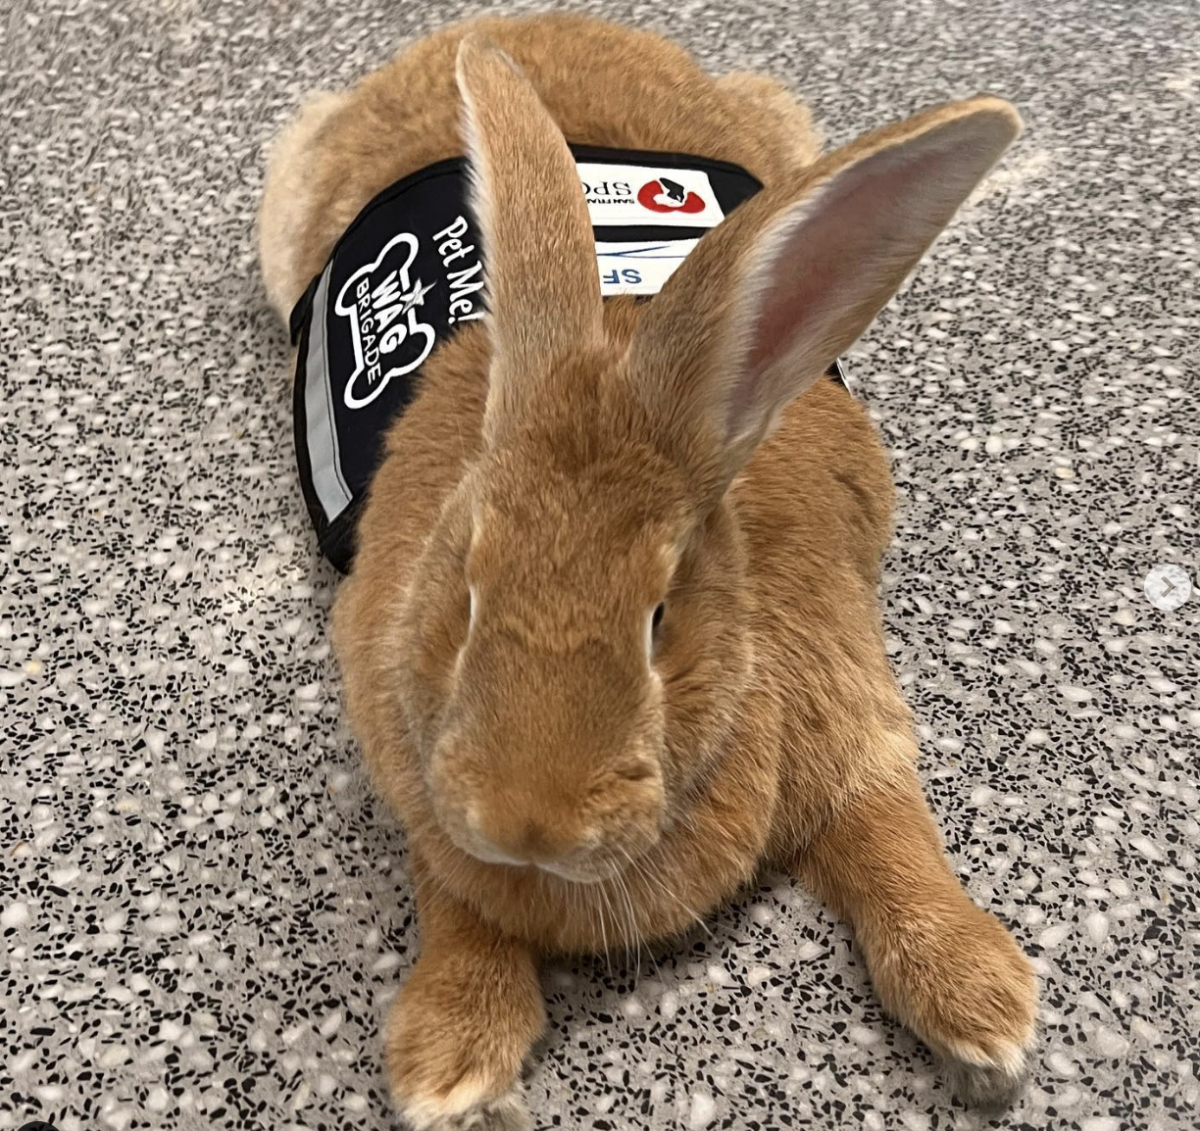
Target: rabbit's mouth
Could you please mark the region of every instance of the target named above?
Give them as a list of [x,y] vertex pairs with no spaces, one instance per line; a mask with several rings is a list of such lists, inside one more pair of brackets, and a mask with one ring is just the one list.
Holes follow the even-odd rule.
[[496,866],[511,867],[527,873],[541,873],[570,884],[587,885],[601,884],[615,879],[624,869],[618,860],[590,863],[585,866],[565,860],[524,860],[510,856],[490,845],[473,843],[469,846],[459,845],[460,849],[480,862]]
[[605,869],[595,870],[585,870],[575,869],[558,862],[546,862],[533,865],[538,870],[572,884],[590,885],[603,883],[614,878],[622,870],[614,864]]
[[535,874],[539,873],[568,883],[585,885],[598,884],[614,879],[623,869],[621,862],[614,858],[596,859],[592,853],[574,853],[576,858],[536,859],[511,855],[487,840],[478,836],[464,836],[461,829],[452,825],[444,830],[453,844],[462,852],[483,864],[513,868],[526,873]]
[[598,885],[618,880],[634,861],[627,850],[619,849],[615,852],[601,848],[571,853],[555,858],[534,858],[512,855],[490,842],[477,836],[463,836],[461,828],[443,829],[458,850],[480,863],[496,867],[511,868],[529,877],[583,886]]

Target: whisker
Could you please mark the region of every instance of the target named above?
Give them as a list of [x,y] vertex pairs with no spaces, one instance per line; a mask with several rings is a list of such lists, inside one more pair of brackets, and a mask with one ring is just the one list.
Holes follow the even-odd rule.
[[628,924],[628,935],[626,943],[626,951],[628,956],[628,937],[632,937],[635,947],[635,971],[634,984],[635,988],[640,983],[641,963],[641,939],[632,902],[626,881],[623,873],[619,872],[614,877],[618,886],[618,893],[621,897]]
[[601,883],[593,886],[598,889],[598,895],[602,898],[594,900],[599,916],[605,962],[610,981],[612,980],[611,954],[609,949],[605,924],[605,909],[607,905],[607,897],[603,889],[605,885]]
[[671,890],[660,876],[651,872],[648,865],[643,865],[641,871],[645,879],[656,886],[661,893],[669,898],[679,907],[688,914],[692,921],[701,928],[710,939],[714,937],[712,933],[700,915],[691,907],[683,901]]
[[[649,882],[650,878],[641,862],[631,857],[627,850],[621,848],[621,852],[628,864],[628,874],[632,875],[636,881],[641,881],[643,885]],[[656,975],[661,977],[661,969],[654,956],[652,947],[647,941],[646,948],[646,954],[654,968]],[[637,900],[638,906],[643,906],[647,897],[644,891],[642,897]],[[643,928],[638,927],[639,945],[645,933]],[[631,890],[628,898],[633,902]],[[640,954],[639,956],[639,971],[640,969]]]

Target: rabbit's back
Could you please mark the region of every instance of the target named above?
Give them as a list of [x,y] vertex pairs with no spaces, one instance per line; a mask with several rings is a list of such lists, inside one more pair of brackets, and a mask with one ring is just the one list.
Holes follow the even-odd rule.
[[768,186],[814,160],[820,148],[807,111],[773,80],[741,73],[717,78],[707,75],[685,51],[656,35],[573,15],[546,15],[523,18],[486,18],[456,25],[416,42],[341,98],[335,110],[323,103],[312,136],[293,158],[309,167],[288,179],[292,193],[302,183],[304,214],[291,238],[295,251],[289,290],[298,294],[323,265],[336,241],[372,197],[405,175],[465,151],[460,135],[461,104],[454,77],[458,45],[468,30],[481,30],[508,52],[525,71],[568,140],[581,145],[690,154],[740,165]]

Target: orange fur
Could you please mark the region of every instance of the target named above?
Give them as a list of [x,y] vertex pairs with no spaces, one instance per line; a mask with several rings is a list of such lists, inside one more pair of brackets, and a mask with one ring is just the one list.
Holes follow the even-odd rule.
[[[861,332],[1019,126],[1008,105],[988,97],[937,108],[822,158],[806,111],[771,80],[741,75],[712,79],[664,40],[575,16],[480,20],[430,36],[283,138],[264,197],[262,258],[269,291],[280,310],[301,291],[365,201],[400,176],[471,146],[492,279],[489,324],[465,329],[425,364],[420,395],[393,428],[360,525],[358,554],[333,616],[349,712],[376,785],[405,823],[418,892],[423,954],[398,1003],[388,1035],[388,1068],[399,1105],[417,1127],[525,1127],[516,1074],[543,1022],[533,965],[538,953],[602,950],[681,932],[772,861],[787,865],[856,927],[884,1004],[950,1062],[964,1094],[984,1104],[1007,1098],[1020,1076],[1033,1035],[1035,990],[1027,962],[1003,927],[971,903],[948,868],[917,784],[909,714],[887,667],[875,592],[881,555],[890,536],[891,488],[885,455],[861,405],[819,371]],[[652,304],[598,300],[587,227],[563,136],[579,143],[688,152],[744,165],[766,188],[706,238]],[[812,250],[848,228],[864,235],[845,269]],[[597,99],[598,77],[619,68],[629,83]],[[282,192],[308,171],[302,216]],[[515,171],[533,164],[539,187],[519,190]],[[524,229],[538,213],[553,216],[537,240]],[[887,203],[854,215],[856,194]],[[660,601],[666,615],[652,640],[649,616]]]

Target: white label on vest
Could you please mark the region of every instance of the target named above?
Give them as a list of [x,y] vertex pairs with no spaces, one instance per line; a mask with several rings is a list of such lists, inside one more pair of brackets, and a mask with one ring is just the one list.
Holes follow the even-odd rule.
[[653,167],[578,161],[577,165],[593,226],[617,225],[621,226],[644,225],[712,228],[725,218],[707,174],[700,170],[674,169],[657,169]]
[[653,295],[657,293],[699,241],[694,239],[667,241],[597,242],[596,250],[602,295]]

